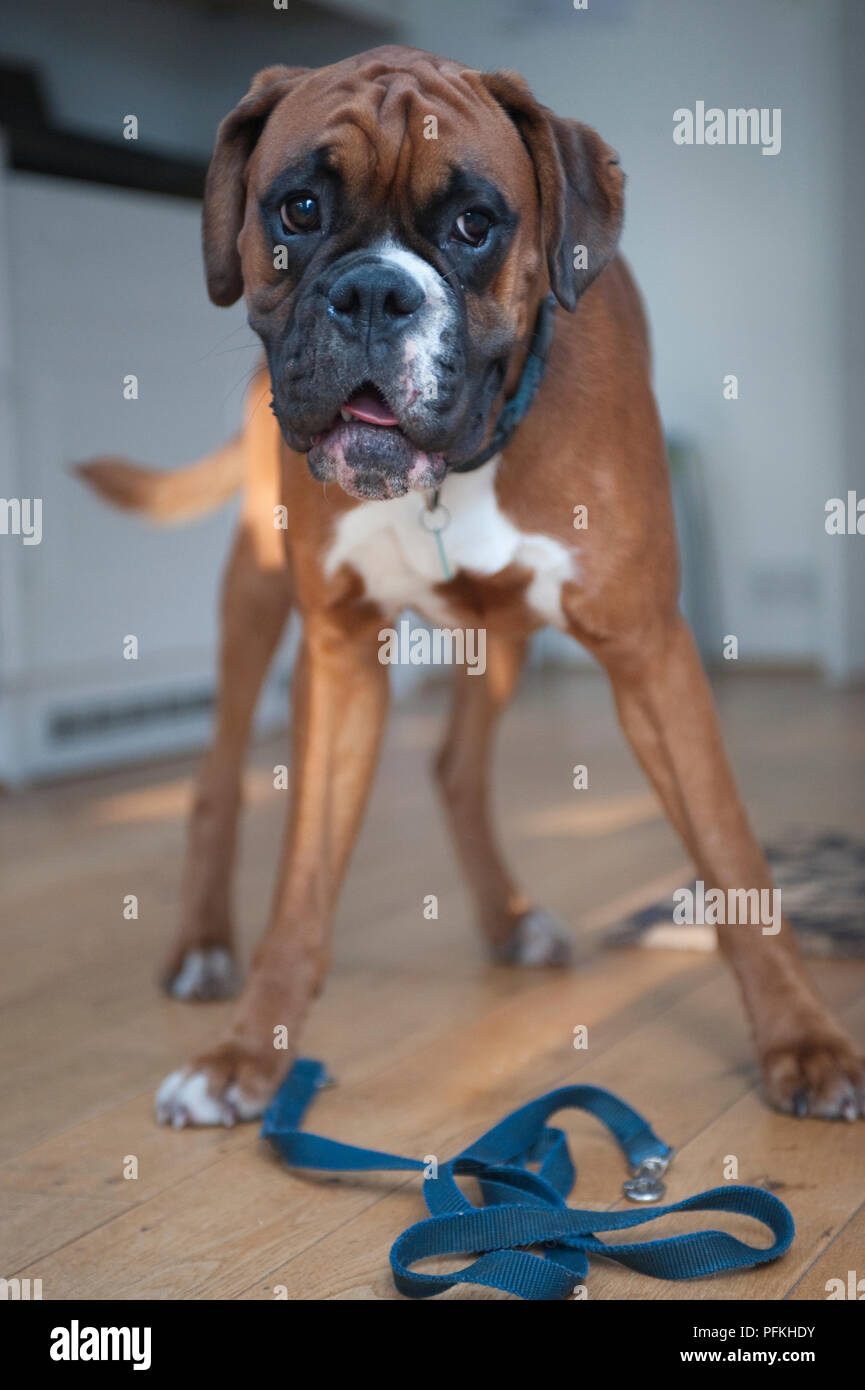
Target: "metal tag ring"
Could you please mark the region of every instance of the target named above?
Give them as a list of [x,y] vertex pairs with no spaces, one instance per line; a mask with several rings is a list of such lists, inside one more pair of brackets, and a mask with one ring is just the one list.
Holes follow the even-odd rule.
[[[450,512],[440,503],[434,508],[426,508],[420,512],[420,526],[430,534],[437,534],[444,530],[450,522]],[[436,518],[440,518],[440,524],[431,524]]]

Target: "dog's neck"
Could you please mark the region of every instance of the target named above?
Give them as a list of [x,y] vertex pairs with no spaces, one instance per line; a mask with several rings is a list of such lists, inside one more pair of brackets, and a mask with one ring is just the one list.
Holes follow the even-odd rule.
[[477,453],[467,460],[450,466],[452,472],[465,473],[480,467],[507,445],[532,404],[544,374],[553,332],[555,304],[555,297],[551,292],[539,305],[532,335],[516,389],[501,408],[488,441]]

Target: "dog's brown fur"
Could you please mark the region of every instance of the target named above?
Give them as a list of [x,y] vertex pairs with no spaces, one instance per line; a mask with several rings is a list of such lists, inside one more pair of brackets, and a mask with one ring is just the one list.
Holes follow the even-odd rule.
[[[89,478],[106,496],[159,517],[221,500],[245,466],[245,503],[224,586],[219,700],[215,739],[203,767],[190,826],[181,929],[164,969],[170,982],[191,950],[232,946],[229,895],[241,773],[250,720],[264,674],[292,605],[303,617],[304,636],[294,683],[292,806],[270,925],[259,946],[230,1031],[194,1061],[217,1098],[233,1083],[254,1100],[271,1095],[293,1054],[273,1047],[274,1027],[285,1024],[294,1048],[310,1000],[322,984],[328,964],[330,917],[366,801],[387,710],[388,683],[375,640],[384,616],[349,565],[328,576],[322,562],[337,518],[357,500],[313,481],[303,457],[286,449],[264,399],[270,384],[263,370],[253,384],[241,443],[180,475],[133,473],[116,459],[90,467]],[[495,484],[499,507],[517,528],[573,543],[572,506],[586,505],[591,525],[580,534],[579,581],[566,584],[561,601],[568,629],[607,668],[623,730],[707,885],[722,889],[771,887],[770,872],[746,818],[726,760],[710,692],[689,632],[678,610],[678,566],[664,443],[651,388],[647,333],[639,297],[624,263],[616,257],[582,297],[575,315],[557,311],[550,363],[536,403],[503,454]],[[453,713],[436,769],[485,940],[501,959],[530,905],[498,851],[487,802],[486,765],[495,722],[515,686],[529,633],[540,623],[525,599],[531,571],[514,564],[490,577],[463,570],[436,588],[459,620],[488,629],[488,669],[484,679],[457,676]],[[274,292],[274,271],[254,224],[254,190],[275,171],[299,120],[326,131],[337,89],[362,124],[376,124],[361,78],[372,61],[416,75],[427,57],[393,48],[324,71],[337,76],[308,83],[292,105],[297,76],[287,69],[271,70],[256,81],[244,115],[228,117],[211,171],[205,236],[213,296],[230,301],[240,275],[250,302]],[[829,1116],[865,1114],[865,1060],[819,1000],[801,962],[787,922],[776,937],[747,925],[719,927],[719,941],[740,982],[771,1102],[784,1111]],[[455,142],[477,139],[524,212],[519,245],[492,289],[497,312],[522,323],[507,390],[518,377],[534,310],[553,276],[542,256],[537,198],[559,199],[551,148],[534,143],[531,160],[500,146],[507,124],[490,109],[480,136],[445,103]],[[440,63],[422,74],[428,104],[457,70],[476,92],[507,93],[540,128],[544,113],[514,79],[488,79]],[[239,150],[235,138],[253,108],[258,121],[272,113],[256,143]],[[609,206],[621,195],[617,169],[597,166]],[[287,532],[272,524],[276,504],[287,507]],[[543,209],[546,233],[561,210]],[[233,230],[239,218],[239,259],[233,260]],[[199,993],[220,990],[219,982],[204,980]]]

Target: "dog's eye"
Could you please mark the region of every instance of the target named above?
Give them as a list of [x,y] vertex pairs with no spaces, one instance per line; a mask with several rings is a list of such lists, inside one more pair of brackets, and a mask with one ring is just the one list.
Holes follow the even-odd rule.
[[473,247],[479,247],[484,243],[491,225],[491,218],[485,213],[477,209],[469,209],[457,218],[451,232],[451,239],[465,243]]
[[318,200],[308,193],[290,196],[280,207],[280,218],[284,230],[292,235],[318,230],[321,224],[321,218]]

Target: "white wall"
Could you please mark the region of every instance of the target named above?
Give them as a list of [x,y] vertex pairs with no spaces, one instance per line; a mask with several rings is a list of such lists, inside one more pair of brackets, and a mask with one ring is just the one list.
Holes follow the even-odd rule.
[[[862,248],[865,223],[865,183],[861,142],[865,121],[865,82],[863,78],[863,56],[865,52],[865,8],[860,0],[845,0],[842,48],[843,129],[840,156],[845,175],[843,186],[843,245],[839,267],[842,283],[842,348],[844,356],[844,440],[843,467],[838,494],[844,496],[852,488],[860,499],[865,497],[865,278],[862,272]],[[842,625],[833,625],[832,636],[837,649],[829,649],[828,668],[833,676],[844,679],[852,674],[865,675],[865,537],[823,537],[824,562],[834,578]]]
[[210,6],[194,0],[37,0],[0,0],[0,51],[42,65],[52,109],[60,122],[85,134],[118,140],[124,114],[139,115],[142,144],[181,156],[208,157],[219,120],[244,94],[255,71],[273,64],[318,65],[387,41],[386,29],[296,0],[287,0],[287,8],[276,10],[270,2]]

